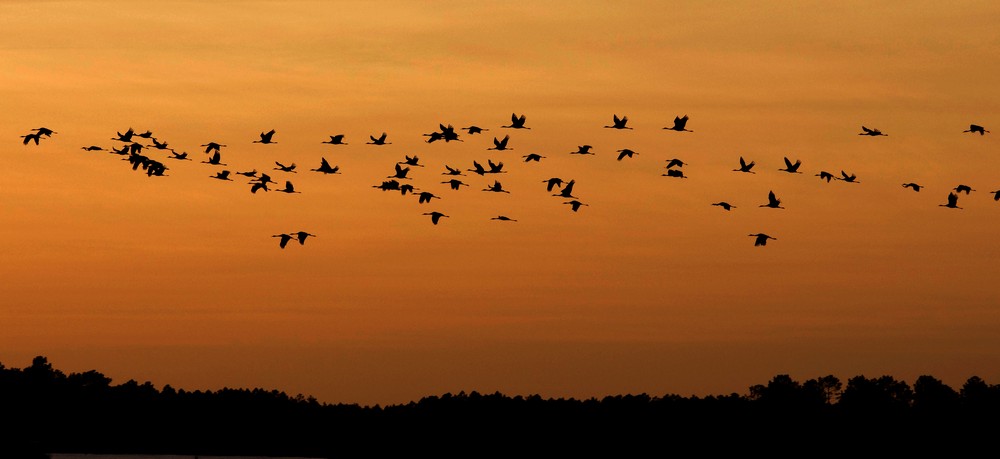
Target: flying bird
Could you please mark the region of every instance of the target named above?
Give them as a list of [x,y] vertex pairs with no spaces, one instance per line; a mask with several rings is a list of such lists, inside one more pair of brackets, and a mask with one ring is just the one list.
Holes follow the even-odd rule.
[[963,192],[968,195],[971,192],[977,190],[970,188],[972,187],[962,184],[961,184],[954,188],[954,189],[957,193],[961,193]]
[[814,175],[817,176],[821,178],[821,180],[826,180],[828,183],[835,178],[833,174],[826,171],[822,171],[818,174]]
[[300,245],[304,245],[305,240],[309,237],[317,237],[316,235],[303,231],[298,231],[293,233],[292,233],[296,238],[298,241]]
[[451,189],[454,190],[459,190],[461,186],[469,186],[469,185],[457,179],[453,179],[451,180],[440,183],[445,184],[449,184]]
[[781,201],[778,199],[773,191],[770,191],[768,197],[768,203],[760,205],[759,207],[765,207],[783,209],[785,208],[780,205]]
[[990,194],[991,192],[994,196],[994,200],[996,201],[1000,201],[1000,190],[996,190],[998,191],[991,191]]
[[371,141],[366,143],[368,144],[377,145],[382,145],[391,144],[391,142],[386,142],[387,134],[388,133],[383,132],[379,138],[373,137],[375,136],[370,136]]
[[321,157],[321,163],[319,167],[315,169],[311,169],[311,171],[315,171],[320,172],[326,174],[339,174],[339,166],[331,166],[329,162],[324,158],[326,157]]
[[617,160],[620,161],[624,158],[627,157],[632,159],[633,155],[637,155],[638,153],[630,149],[621,149],[623,150],[618,150],[619,154],[617,157]]
[[633,129],[626,126],[628,119],[626,115],[620,118],[615,113],[613,116],[613,125],[605,125],[604,128],[623,129]]
[[400,194],[405,196],[408,192],[412,194],[417,189],[411,184],[401,184],[399,187]]
[[502,170],[503,166],[503,162],[494,163],[492,160],[488,159],[488,164],[490,168],[486,173],[494,174],[501,173],[506,173],[507,171]]
[[301,193],[300,191],[296,191],[292,183],[293,182],[287,181],[285,183],[285,188],[283,189],[278,189],[274,190],[277,191],[291,194],[292,193]]
[[466,130],[470,135],[485,132],[483,131],[487,131],[490,129],[486,129],[473,125],[472,126],[461,128],[462,129]]
[[509,193],[509,191],[503,189],[501,184],[499,181],[495,181],[494,184],[488,187],[483,189],[482,191],[496,192]]
[[951,208],[962,209],[961,207],[957,206],[958,196],[957,194],[950,192],[948,196],[946,204],[938,204],[941,206]]
[[30,141],[34,141],[35,145],[39,145],[40,137],[41,139],[41,134],[37,132],[33,132],[25,135],[20,136],[24,139],[23,141],[23,145],[28,145]]
[[991,132],[987,130],[982,126],[974,124],[971,124],[969,129],[962,132],[970,133],[968,132],[974,133],[978,133],[981,135],[985,135],[983,134]]
[[578,145],[578,150],[574,152],[570,152],[570,154],[589,155],[595,155],[595,153],[591,152],[592,145],[580,145],[579,147]]
[[522,156],[524,158],[524,162],[529,162],[533,161],[537,162],[546,157],[536,153],[530,153],[530,154]]
[[218,172],[213,176],[209,177],[222,180],[226,180],[231,181],[233,179],[229,178],[230,172],[229,170],[224,170],[219,172]]
[[283,172],[298,173],[294,169],[296,168],[296,164],[292,163],[288,165],[285,165],[279,162],[275,161],[276,167],[272,170],[278,170]]
[[775,238],[763,233],[757,233],[748,235],[755,238],[754,246],[766,246],[768,239],[777,240]]
[[525,126],[526,117],[523,114],[518,117],[515,113],[512,113],[511,118],[511,125],[500,126],[504,128],[523,129],[531,129]]
[[387,178],[402,179],[409,179],[407,175],[411,168],[407,167],[403,167],[399,164],[394,164],[395,171],[394,175],[387,176]]
[[693,132],[693,131],[686,129],[686,124],[690,118],[686,115],[682,117],[675,117],[674,121],[674,125],[671,127],[664,127],[663,129],[676,131],[687,132]]
[[842,177],[840,177],[835,179],[851,183],[861,183],[856,180],[856,175],[854,174],[850,174],[849,176],[846,172],[842,171],[841,172]]
[[756,173],[751,170],[755,165],[755,161],[751,161],[750,163],[745,162],[744,158],[742,156],[739,158],[740,166],[738,169],[733,169],[733,171],[743,172],[750,173]]
[[322,143],[336,145],[348,145],[344,142],[345,134],[338,134],[336,135],[330,135],[330,140],[321,142]]
[[470,171],[482,176],[483,175],[485,175],[486,171],[484,167],[481,164],[474,160],[473,163],[473,169],[467,169],[467,171]]
[[573,189],[575,184],[575,180],[571,180],[566,183],[561,187],[561,191],[557,194],[553,194],[553,196],[557,196],[565,198],[577,198],[572,195]]
[[667,169],[669,169],[676,166],[677,167],[682,167],[686,165],[686,163],[679,159],[675,158],[667,160],[666,160],[668,164],[666,166]]
[[439,221],[442,217],[448,218],[449,216],[439,212],[434,211],[436,212],[423,213],[422,215],[427,215],[431,216],[431,220],[434,225],[437,225]]
[[187,152],[178,153],[178,152],[172,150],[170,158],[172,159],[183,160],[191,160],[188,156]]
[[256,194],[257,191],[262,190],[266,192],[270,191],[268,187],[267,186],[267,182],[264,182],[258,181],[256,182],[252,182],[251,190],[250,188],[251,193]]
[[226,145],[221,144],[214,142],[209,142],[209,143],[201,145],[202,146],[206,147],[205,152],[205,153],[209,153],[213,151],[217,153],[219,153],[221,149],[221,147],[225,147]]
[[279,247],[283,249],[285,248],[288,242],[294,238],[291,234],[287,234],[284,233],[280,234],[271,236],[274,237],[280,238],[279,241]]
[[906,183],[902,184],[902,187],[906,188],[910,188],[914,190],[915,192],[919,192],[920,190],[923,186],[910,182],[912,183]]
[[424,192],[419,193],[418,198],[418,203],[429,203],[433,199],[440,199],[440,197],[435,195],[430,192],[422,191]]
[[572,211],[577,212],[581,206],[589,206],[589,204],[586,204],[581,202],[577,200],[574,200],[570,201],[564,202],[564,204],[569,204],[571,207]]
[[92,146],[81,147],[83,150],[88,151],[101,151],[105,150],[103,148],[99,146],[91,145]]
[[887,134],[883,134],[880,130],[876,129],[871,129],[864,126],[861,126],[863,132],[858,134],[859,135],[876,136],[887,136]]
[[778,170],[785,171],[789,173],[802,173],[798,171],[798,170],[801,165],[801,161],[797,160],[793,163],[786,157],[784,157],[784,161],[787,167],[783,168],[779,168]]
[[445,165],[444,167],[446,168],[447,172],[443,172],[442,175],[464,176],[464,175],[460,169],[450,167],[449,165]]
[[417,155],[412,156],[405,155],[405,160],[396,163],[398,164],[402,164],[419,167],[423,167],[425,166],[419,163],[419,159]]
[[52,134],[56,134],[57,132],[45,127],[41,127],[39,128],[35,128],[31,130],[36,132],[40,135],[47,137],[51,137]]
[[116,132],[118,136],[110,139],[115,140],[126,142],[132,142],[131,138],[133,137],[134,133],[133,129],[129,128],[124,134],[120,132]]
[[552,191],[554,187],[561,187],[563,183],[562,179],[553,177],[542,182],[547,184],[547,191],[551,192]]
[[719,206],[728,211],[736,207],[727,202],[724,201],[720,202],[710,204],[714,206]]
[[661,176],[673,177],[678,178],[687,178],[684,174],[682,170],[678,169],[668,169],[666,174],[661,174]]
[[261,140],[255,140],[251,143],[258,143],[267,144],[278,143],[271,140],[275,132],[274,128],[269,131],[267,132],[261,132],[259,135]]
[[204,163],[214,165],[222,165],[224,166],[228,164],[222,163],[221,162],[221,154],[217,151],[206,161],[202,161],[202,163]]
[[493,140],[494,146],[487,149],[489,150],[505,150],[512,149],[507,147],[509,139],[509,134],[502,139],[497,139],[495,136]]
[[250,178],[255,178],[257,175],[257,169],[252,169],[254,170],[241,172],[237,171],[236,174],[244,176]]
[[503,215],[500,215],[496,217],[492,217],[491,220],[508,221],[517,222],[517,220],[516,219],[512,219],[508,217]]

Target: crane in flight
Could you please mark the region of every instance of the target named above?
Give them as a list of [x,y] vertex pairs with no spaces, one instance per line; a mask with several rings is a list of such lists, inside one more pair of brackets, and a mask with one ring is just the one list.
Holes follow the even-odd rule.
[[819,174],[815,174],[815,176],[817,176],[829,183],[829,182],[835,178],[833,174],[829,172],[825,171],[821,171]]
[[758,207],[767,207],[771,208],[784,209],[781,205],[781,201],[777,198],[773,190],[769,192],[768,199],[768,203],[760,205]]
[[320,172],[326,174],[339,174],[339,166],[331,166],[329,162],[324,158],[326,157],[321,157],[321,163],[319,167],[315,169],[311,169],[311,171],[315,171]]
[[909,182],[911,183],[906,183],[902,184],[902,187],[906,188],[910,188],[914,190],[915,192],[919,192],[923,186],[920,185],[915,183]]
[[963,193],[963,192],[968,195],[971,192],[976,190],[971,188],[970,186],[962,184],[961,184],[957,186],[953,189],[958,193]]
[[318,237],[314,234],[312,234],[305,231],[296,231],[298,232],[293,232],[292,235],[294,235],[298,241],[300,245],[304,245],[305,240],[309,237]]
[[574,152],[570,152],[570,154],[589,155],[595,155],[595,153],[591,152],[592,146],[590,145],[580,145],[579,147],[578,145],[578,150]]
[[779,168],[778,170],[784,171],[790,173],[802,173],[798,171],[798,170],[801,165],[801,161],[797,160],[793,163],[786,157],[784,157],[784,161],[786,166],[785,168]]
[[272,237],[280,238],[279,241],[279,247],[283,249],[285,248],[289,241],[291,241],[294,237],[293,235],[285,233],[281,233],[283,234],[272,235]]
[[386,141],[387,137],[387,133],[383,132],[380,137],[376,138],[376,137],[370,135],[371,141],[366,144],[379,145],[386,145],[392,143]]
[[947,198],[947,203],[938,205],[949,208],[963,209],[957,205],[958,195],[952,192],[950,192]]
[[730,204],[730,203],[723,201],[715,203],[714,203],[710,205],[722,207],[724,210],[729,211],[733,208],[736,208],[736,206]]
[[276,167],[272,170],[278,170],[283,172],[298,173],[294,169],[296,168],[296,164],[292,163],[288,165],[285,165],[279,162],[275,161]]
[[536,153],[530,153],[521,157],[524,158],[524,162],[529,162],[533,161],[537,162],[546,157]]
[[675,117],[674,121],[674,125],[671,127],[664,127],[663,129],[676,131],[683,132],[694,132],[685,128],[689,118],[686,114],[682,117],[678,117],[680,116]]
[[502,139],[497,139],[495,136],[493,140],[494,146],[487,149],[490,150],[496,150],[500,151],[505,150],[512,150],[512,148],[508,148],[507,146],[509,139],[509,135],[507,135]]
[[971,124],[969,129],[962,132],[971,133],[977,133],[981,135],[983,135],[990,132],[991,131],[987,130],[982,126],[974,124]]
[[519,116],[516,115],[516,113],[511,113],[511,125],[501,126],[502,128],[525,129],[531,129],[525,126],[526,118],[523,114]]
[[344,134],[338,134],[336,135],[330,135],[330,140],[321,142],[321,143],[335,145],[348,145],[344,142],[345,136]]
[[589,206],[589,204],[586,204],[581,202],[577,200],[571,200],[573,201],[568,201],[563,203],[571,206],[572,211],[577,212],[581,206]]
[[883,133],[880,131],[881,130],[868,128],[862,125],[861,127],[863,132],[858,134],[859,135],[876,136],[886,136],[888,135]]
[[763,233],[755,233],[748,235],[755,238],[754,246],[766,246],[767,242],[770,239],[774,240],[778,239]]
[[517,220],[516,219],[512,219],[508,217],[503,215],[500,215],[496,217],[492,217],[491,220],[508,221],[517,222]]
[[633,155],[638,155],[638,153],[630,149],[625,148],[627,149],[624,149],[618,150],[619,155],[617,156],[617,160],[620,161],[624,158],[627,157],[632,159]]
[[739,158],[740,166],[738,169],[733,169],[733,171],[749,173],[756,174],[752,170],[755,164],[755,161],[751,161],[747,163],[742,156]]
[[838,180],[844,181],[850,183],[860,183],[860,182],[856,180],[856,175],[854,174],[848,174],[842,170],[841,173],[842,177],[834,177]]
[[620,119],[615,113],[613,116],[613,125],[605,125],[604,128],[623,129],[633,129],[626,126],[628,120],[627,116],[622,116]]
[[435,211],[433,212],[424,213],[421,215],[427,215],[431,216],[431,220],[434,225],[437,225],[440,220],[442,217],[447,218],[450,216],[444,214],[440,212]]
[[255,140],[251,143],[256,143],[267,144],[278,143],[271,140],[275,132],[274,128],[269,131],[267,132],[262,132],[259,134],[260,138],[259,140]]

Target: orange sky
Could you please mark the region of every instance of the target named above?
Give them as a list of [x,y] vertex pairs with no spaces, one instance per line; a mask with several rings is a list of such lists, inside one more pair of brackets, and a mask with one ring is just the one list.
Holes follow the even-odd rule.
[[[101,370],[119,383],[131,379],[182,388],[266,387],[342,403],[398,403],[457,390],[580,398],[625,393],[700,395],[739,393],[780,373],[802,380],[830,374],[840,377],[891,375],[909,382],[928,373],[957,388],[973,374],[1000,383],[1000,291],[995,280],[1000,247],[994,242],[1000,206],[988,192],[1000,189],[996,136],[962,133],[972,122],[1000,130],[998,5],[990,2],[838,2],[736,2],[707,6],[699,2],[479,2],[144,2],[65,1],[1,3],[0,128],[8,143],[0,149],[0,237],[4,263],[0,264],[0,363],[21,368],[41,354],[63,371]],[[168,177],[147,177],[113,154],[80,150],[83,145],[118,146],[110,137],[129,128],[147,131],[196,160],[182,163],[148,151],[169,166]],[[411,168],[412,185],[443,197],[430,203],[374,189],[406,155],[418,155],[425,166]],[[251,194],[247,183],[211,180],[215,171],[255,169],[292,181],[301,194]],[[490,159],[505,162],[506,175],[460,177],[472,186],[456,192],[441,183],[445,164],[466,169]],[[543,187],[549,176],[576,180],[576,196],[589,205],[574,213]],[[491,129],[460,142],[423,142],[440,123]],[[318,236],[282,250],[271,235],[301,229]],[[962,182],[977,190],[958,199],[962,210],[941,208],[950,189]],[[58,132],[38,145],[22,146],[20,136],[42,125]],[[223,167],[201,164],[208,141],[223,142]],[[820,181],[818,171],[857,173],[859,184]],[[685,179],[662,177],[666,159],[685,159]],[[338,176],[311,172],[322,156],[342,169]],[[530,130],[502,129],[512,113],[525,114]],[[779,172],[784,156],[802,161],[802,175]],[[632,130],[604,129],[614,114],[627,115]],[[756,161],[755,174],[734,173],[740,156]],[[687,113],[689,134],[662,130]],[[773,189],[787,209],[759,208]],[[486,150],[505,133],[511,136],[509,152]],[[754,247],[750,232],[776,236],[766,247]],[[273,171],[275,161],[298,164],[298,174]],[[276,129],[273,146],[251,143],[269,129]],[[861,125],[882,129],[888,137],[858,136]],[[434,210],[450,215],[435,227],[423,213]],[[510,194],[481,192],[496,178]],[[569,155],[583,144],[593,145],[594,156]],[[364,145],[384,131],[392,145]],[[622,147],[640,152],[635,158],[615,161]],[[729,213],[710,204],[722,199],[738,206]],[[321,144],[341,132],[349,146]],[[537,164],[521,162],[532,151],[547,157]],[[918,193],[899,186],[911,180],[927,187]],[[501,213],[518,222],[491,221]]]

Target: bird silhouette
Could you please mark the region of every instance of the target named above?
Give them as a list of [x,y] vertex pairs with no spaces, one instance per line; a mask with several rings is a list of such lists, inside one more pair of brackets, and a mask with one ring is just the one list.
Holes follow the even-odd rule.
[[842,177],[834,177],[838,180],[839,180],[851,183],[861,183],[856,179],[856,175],[852,174],[850,174],[850,175],[843,171],[841,171],[841,173]]
[[437,196],[430,192],[422,191],[424,192],[419,193],[418,198],[418,202],[421,203],[428,203],[433,199],[439,199],[441,198]]
[[675,117],[674,121],[674,125],[671,127],[665,127],[662,129],[684,132],[693,132],[693,131],[686,129],[686,124],[690,118],[686,115],[682,117]]
[[783,168],[779,168],[778,170],[785,171],[789,173],[802,173],[798,171],[798,170],[801,165],[801,161],[797,160],[793,163],[786,157],[784,157],[784,161],[787,167]]
[[467,169],[467,171],[470,171],[482,176],[483,175],[485,175],[486,171],[484,167],[479,163],[477,161],[473,161],[473,169]]
[[270,191],[266,184],[269,182],[264,182],[259,181],[255,182],[252,182],[251,181],[252,185],[250,189],[251,193],[256,194],[257,191],[262,190],[266,192]]
[[268,183],[275,183],[268,174],[264,173],[261,173],[259,177],[258,177],[254,180],[251,181],[251,183],[256,182],[267,184]]
[[28,145],[32,141],[37,145],[39,145],[41,134],[37,132],[33,132],[20,136],[24,139],[23,141],[23,145]]
[[494,174],[503,173],[507,172],[502,170],[503,166],[503,162],[499,162],[495,163],[492,160],[488,159],[488,164],[490,168],[486,173]]
[[309,237],[318,237],[314,234],[312,234],[305,231],[296,231],[298,232],[293,232],[292,235],[294,235],[298,241],[300,245],[304,245],[305,240]]
[[405,196],[408,192],[412,194],[417,189],[411,184],[401,184],[399,187],[400,194]]
[[736,207],[727,202],[724,201],[720,202],[710,204],[714,206],[719,206],[728,211]]
[[271,140],[275,132],[274,128],[269,131],[267,132],[262,132],[259,134],[260,138],[259,140],[255,140],[251,143],[256,143],[267,144],[278,143]]
[[218,171],[215,175],[209,177],[217,179],[232,181],[232,180],[233,179],[229,178],[230,172],[229,170]]
[[915,192],[919,192],[921,190],[922,186],[912,182],[910,183],[906,183],[902,184],[902,187],[906,188],[910,188],[914,190]]
[[573,189],[575,185],[575,179],[569,181],[562,185],[560,193],[552,195],[565,198],[578,198],[572,195]]
[[460,169],[455,168],[448,166],[450,165],[445,165],[446,170],[447,171],[442,173],[442,175],[463,176],[465,176],[464,175]]
[[517,222],[517,220],[516,219],[512,219],[508,217],[503,215],[500,215],[496,217],[492,217],[491,220],[508,221]]
[[589,204],[586,204],[581,202],[577,200],[574,200],[570,201],[564,202],[564,204],[569,204],[571,207],[572,211],[577,212],[581,206],[589,206]]
[[285,188],[281,189],[277,189],[274,191],[277,191],[291,194],[292,193],[302,193],[300,192],[295,190],[294,186],[293,186],[292,182],[286,180],[285,184]]
[[971,192],[976,190],[971,188],[970,186],[962,184],[961,184],[957,186],[953,189],[958,193],[962,193],[963,192],[968,195]]
[[217,151],[206,161],[202,161],[202,163],[204,163],[214,165],[222,165],[224,166],[228,164],[222,163],[221,162],[221,154]]
[[396,163],[398,164],[404,164],[410,166],[423,167],[425,166],[419,163],[419,159],[416,155],[412,156],[405,155],[405,160]]
[[153,138],[153,132],[149,130],[144,131],[146,132],[134,134],[139,137],[149,139]]
[[996,201],[1000,201],[1000,190],[996,190],[998,191],[991,191],[990,194],[991,192],[994,196],[994,200]]
[[255,178],[257,175],[257,171],[258,170],[254,169],[250,171],[245,171],[241,172],[237,171],[236,174],[244,176],[250,178]]
[[81,147],[83,150],[88,151],[102,151],[105,149],[99,146],[91,145],[92,146]]
[[748,235],[755,238],[754,246],[766,246],[768,239],[776,240],[778,238],[775,238],[763,233],[757,233]]
[[509,140],[509,135],[507,135],[502,139],[497,139],[495,136],[493,140],[494,146],[487,149],[489,150],[513,150],[507,147]]
[[524,158],[524,162],[529,162],[533,161],[537,162],[546,157],[536,153],[530,153],[530,154],[522,156]]
[[209,153],[213,151],[217,153],[221,152],[221,148],[227,146],[225,145],[214,142],[209,142],[209,143],[201,145],[201,146],[206,147],[205,152],[205,153]]
[[134,134],[134,130],[130,127],[124,134],[120,132],[116,132],[117,136],[110,139],[126,142],[131,142]]
[[554,177],[549,179],[541,181],[547,184],[546,189],[550,192],[556,187],[561,187],[563,183],[562,179]]
[[595,155],[595,153],[591,152],[592,146],[590,145],[580,145],[579,147],[578,145],[578,150],[574,152],[570,152],[570,154],[589,155]]
[[276,167],[272,170],[278,170],[283,172],[298,173],[294,169],[296,168],[296,164],[292,163],[288,165],[285,165],[279,162],[275,161]]
[[36,132],[40,135],[47,137],[51,137],[52,134],[56,134],[57,132],[45,127],[41,127],[39,128],[35,128],[31,130],[35,132]]
[[168,144],[167,142],[161,142],[154,138],[151,139],[151,140],[153,144],[152,147],[156,149],[165,150],[169,149]]
[[682,167],[686,165],[686,163],[679,159],[675,158],[667,160],[666,160],[668,164],[666,166],[667,170],[673,167]]
[[186,152],[179,153],[175,151],[171,151],[171,155],[170,157],[171,159],[184,160],[190,160],[192,159],[188,158],[188,153]]
[[957,205],[958,195],[954,193],[950,192],[947,198],[947,204],[938,204],[941,206],[950,208],[963,209]]
[[375,136],[370,136],[371,141],[366,143],[368,144],[377,145],[382,145],[391,144],[391,142],[387,142],[386,140],[387,136],[387,133],[383,132],[379,138],[373,137]]
[[487,131],[490,129],[486,129],[473,125],[472,126],[461,128],[462,129],[466,130],[470,135],[485,132],[483,131]]
[[445,184],[449,184],[451,189],[454,190],[459,190],[461,186],[468,186],[470,185],[466,184],[460,180],[456,179],[451,180],[440,183]]
[[817,176],[829,183],[829,182],[835,178],[833,174],[826,171],[822,171],[818,174],[814,175]]
[[628,119],[626,115],[620,118],[615,113],[613,116],[613,125],[605,125],[604,128],[623,129],[633,129],[626,126]]
[[385,180],[379,185],[373,185],[374,188],[377,188],[383,191],[400,191],[400,183],[396,180]]
[[866,127],[862,125],[861,127],[863,132],[858,134],[859,135],[876,136],[887,136],[887,134],[882,133],[880,130],[876,129],[871,129]]
[[619,155],[617,156],[617,160],[620,161],[624,158],[627,157],[632,159],[633,155],[637,155],[638,153],[630,149],[620,149],[622,150],[618,150]]
[[755,161],[750,161],[752,162],[747,163],[742,156],[739,158],[740,166],[738,169],[733,169],[733,171],[743,172],[750,173],[756,173],[751,170],[755,165]]
[[315,171],[320,172],[326,174],[339,174],[339,166],[331,166],[329,162],[324,158],[326,157],[321,157],[321,163],[319,167],[315,169],[311,169],[311,171]]
[[991,132],[987,130],[982,126],[974,124],[971,124],[969,129],[962,132],[971,133],[978,133],[981,135],[985,135],[983,134]]
[[394,175],[387,176],[387,178],[402,179],[409,179],[407,175],[411,168],[407,167],[403,167],[399,164],[395,164],[394,167],[395,171]]
[[511,115],[511,125],[500,126],[504,128],[523,129],[529,129],[531,128],[525,127],[525,123],[526,119],[524,114],[517,116],[514,112]]
[[661,174],[661,176],[664,176],[678,178],[687,178],[684,174],[682,170],[678,169],[668,169],[666,174]]
[[767,207],[771,208],[784,209],[781,205],[781,201],[778,199],[773,191],[770,191],[768,197],[768,203],[760,205],[759,207]]
[[509,191],[503,189],[501,184],[499,181],[495,181],[494,184],[488,187],[483,189],[482,191],[496,192],[509,193]]
[[277,235],[272,235],[272,237],[280,238],[279,241],[279,247],[283,249],[286,247],[287,243],[293,239],[294,237],[293,235],[289,234],[282,233]]
[[431,216],[431,220],[434,225],[437,225],[439,221],[442,217],[447,218],[449,218],[449,216],[439,212],[434,211],[436,212],[431,212],[421,214],[423,215],[427,215]]
[[348,145],[344,142],[345,136],[344,134],[338,134],[336,135],[330,135],[330,140],[321,142],[322,143],[336,145]]

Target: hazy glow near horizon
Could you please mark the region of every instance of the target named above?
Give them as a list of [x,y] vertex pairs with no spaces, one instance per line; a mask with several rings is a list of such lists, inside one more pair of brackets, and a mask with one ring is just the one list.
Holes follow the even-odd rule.
[[[119,383],[131,379],[188,389],[262,387],[315,396],[325,402],[388,404],[459,390],[580,398],[625,393],[700,395],[739,393],[780,373],[799,378],[891,375],[909,382],[926,373],[959,387],[970,375],[1000,383],[1000,290],[996,286],[998,203],[989,192],[1000,189],[999,131],[984,135],[962,133],[973,123],[1000,130],[996,20],[1000,6],[990,2],[790,3],[545,2],[540,4],[429,2],[149,2],[4,2],[0,82],[5,108],[0,114],[0,209],[4,262],[0,266],[0,363],[20,368],[40,354],[67,371],[100,370]],[[178,161],[151,147],[143,151],[170,167],[166,177],[148,177],[114,154],[81,150],[85,146],[120,147],[111,137],[130,128],[148,131],[194,161]],[[442,197],[422,205],[415,196],[372,188],[393,173],[395,163],[415,154],[425,167],[411,167],[409,183]],[[221,169],[266,171],[282,184],[289,179],[302,194],[251,193],[242,176],[228,182],[208,178]],[[506,174],[459,177],[471,186],[453,192],[445,185],[444,164],[465,170],[488,160],[503,161]],[[575,213],[541,183],[552,176],[575,181],[582,208]],[[457,142],[424,142],[439,124],[490,129]],[[281,249],[272,235],[299,229],[317,236]],[[36,144],[22,145],[21,136],[42,125],[58,132]],[[224,166],[203,164],[207,142],[221,142]],[[959,197],[960,209],[943,208],[948,192],[961,183],[977,190]],[[856,173],[859,184],[819,180],[819,171]],[[685,179],[662,176],[669,158],[683,158]],[[525,114],[529,130],[504,129],[512,113]],[[663,130],[682,114],[690,117],[688,133]],[[313,172],[322,157],[341,168],[336,176]],[[802,160],[801,174],[782,173],[783,157]],[[630,130],[605,129],[615,114],[628,116]],[[741,156],[756,163],[753,175],[735,172]],[[773,189],[786,209],[760,208]],[[492,139],[509,134],[511,150],[494,151]],[[862,125],[883,130],[885,137],[858,136]],[[423,213],[435,210],[450,216],[434,226]],[[778,238],[755,248],[750,232]],[[296,174],[273,170],[276,162],[297,164]],[[510,194],[482,192],[497,179]],[[347,145],[322,144],[333,134],[345,134]],[[275,144],[252,143],[273,128]],[[366,145],[384,131],[391,145]],[[730,212],[709,204],[720,200],[737,206]],[[919,193],[900,186],[906,181],[925,185]],[[596,155],[570,155],[586,143]],[[538,163],[521,160],[529,152],[545,156]],[[618,162],[623,147],[640,153]],[[502,213],[518,222],[490,220]]]

